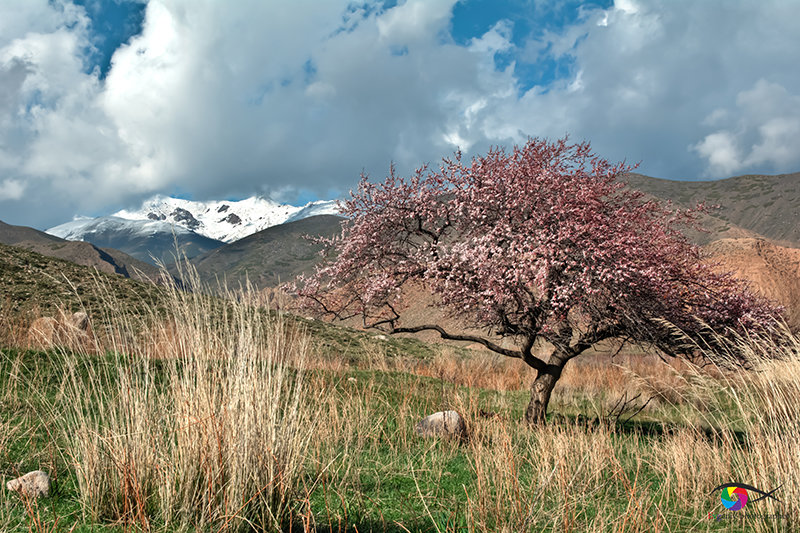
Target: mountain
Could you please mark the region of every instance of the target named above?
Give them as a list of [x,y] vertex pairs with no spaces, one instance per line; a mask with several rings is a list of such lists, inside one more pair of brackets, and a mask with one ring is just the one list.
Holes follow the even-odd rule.
[[712,181],[679,181],[654,178],[633,173],[626,176],[629,186],[664,200],[669,200],[683,207],[693,206],[701,202],[720,207],[710,212],[711,218],[705,218],[703,222],[712,221],[708,226],[712,233],[701,240],[710,242],[721,237],[757,237],[762,236],[788,246],[800,247],[800,173],[777,175],[747,175]]
[[326,201],[312,202],[300,207],[277,203],[271,200],[259,197],[252,197],[238,201],[221,201],[199,202],[162,196],[156,196],[143,203],[140,209],[132,211],[123,210],[111,215],[133,221],[151,220],[171,223],[211,239],[230,243],[269,227],[315,215],[336,214],[338,210],[335,201]]
[[300,207],[282,204],[259,197],[253,197],[238,201],[221,201],[199,202],[162,196],[156,196],[144,202],[139,210],[122,210],[111,215],[94,218],[80,217],[47,230],[48,234],[74,241],[86,241],[98,246],[119,249],[142,261],[170,263],[174,261],[176,241],[182,253],[189,258],[206,253],[226,243],[233,242],[269,227],[318,215],[329,215],[339,211],[335,201],[312,202]]
[[27,227],[6,224],[0,221],[0,243],[26,249],[47,256],[66,260],[81,265],[95,268],[99,271],[110,274],[118,274],[123,276],[141,280],[160,280],[160,271],[152,265],[138,260],[118,250],[109,248],[100,248],[87,242],[73,242]]
[[297,221],[314,216],[327,215],[338,215],[339,211],[338,204],[334,201],[321,201],[317,202],[312,202],[302,207],[288,218],[284,223]]
[[257,288],[274,287],[280,283],[294,279],[298,274],[310,272],[320,259],[319,253],[323,246],[309,241],[303,236],[332,237],[340,233],[343,218],[333,215],[316,215],[265,229],[190,260],[191,264],[196,268],[202,281],[214,284],[217,278],[226,282],[230,288],[249,280]]
[[46,233],[72,241],[85,241],[101,247],[108,247],[121,250],[141,261],[152,263],[159,261],[169,263],[174,261],[177,247],[180,252],[190,258],[222,246],[222,242],[198,234],[179,225],[159,220],[130,220],[114,216],[105,216],[96,218],[82,218],[48,229]]

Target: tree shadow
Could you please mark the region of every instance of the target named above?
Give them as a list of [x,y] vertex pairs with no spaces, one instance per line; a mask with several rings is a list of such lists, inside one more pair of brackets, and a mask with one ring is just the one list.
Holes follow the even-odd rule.
[[[627,435],[637,435],[655,438],[660,438],[675,434],[690,427],[701,432],[710,440],[718,440],[723,438],[723,431],[715,428],[693,426],[672,422],[637,420],[612,421],[607,418],[587,417],[581,414],[575,415],[559,415],[551,416],[548,423],[564,426],[578,426],[590,430],[606,427],[613,427],[617,432]],[[733,438],[737,444],[745,444],[748,437],[746,432],[741,430],[725,430]]]

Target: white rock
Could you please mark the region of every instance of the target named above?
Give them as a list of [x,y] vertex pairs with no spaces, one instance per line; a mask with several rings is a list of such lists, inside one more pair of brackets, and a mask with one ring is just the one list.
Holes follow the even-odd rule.
[[456,437],[462,439],[467,439],[467,428],[464,419],[455,411],[450,410],[433,413],[421,420],[415,427],[416,432],[421,436],[426,437],[435,436]]
[[89,319],[88,315],[84,312],[76,312],[66,318],[65,323],[81,331],[87,331],[89,324]]
[[51,482],[49,476],[45,471],[37,470],[28,473],[18,478],[8,481],[6,485],[8,490],[17,492],[24,496],[36,498],[48,496],[51,488]]

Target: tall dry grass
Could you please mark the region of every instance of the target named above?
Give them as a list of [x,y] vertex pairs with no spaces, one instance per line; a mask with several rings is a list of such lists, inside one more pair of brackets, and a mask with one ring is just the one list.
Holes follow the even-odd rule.
[[[636,431],[624,431],[609,421],[587,426],[567,423],[522,432],[512,424],[495,421],[478,425],[468,451],[477,477],[475,496],[468,499],[470,531],[684,531],[713,531],[721,528],[762,532],[795,531],[800,524],[800,385],[800,338],[784,330],[776,336],[745,336],[738,339],[738,349],[747,356],[751,371],[738,370],[723,362],[703,368],[687,364],[664,367],[663,371],[637,377],[631,372],[632,382],[642,389],[661,390],[661,395],[684,419],[662,426],[663,433],[655,438]],[[775,494],[780,502],[769,499],[747,505],[745,511],[733,512],[722,507],[715,486],[736,482],[755,486],[767,492],[780,486]],[[628,502],[624,508],[619,507],[619,496]],[[719,354],[706,354],[719,361]],[[760,495],[750,493],[751,501]]]
[[107,294],[105,323],[110,325],[103,335],[104,359],[88,360],[85,354],[62,350],[65,378],[57,417],[77,477],[82,507],[90,520],[135,524],[147,531],[156,525],[170,529],[235,530],[251,526],[261,529],[281,530],[291,513],[308,446],[316,427],[313,393],[306,385],[304,366],[309,350],[309,336],[253,304],[250,291],[228,292],[222,299],[205,296],[193,272],[183,272],[183,279],[191,280],[188,292],[166,287],[167,314],[130,315]]
[[[420,484],[412,494],[424,506],[416,526],[438,531],[718,531],[794,531],[800,523],[797,504],[800,468],[800,414],[795,403],[800,394],[800,340],[786,333],[780,340],[751,337],[739,339],[753,369],[749,371],[736,370],[727,365],[700,367],[684,362],[662,362],[656,358],[620,360],[615,366],[595,357],[572,367],[554,400],[566,406],[579,395],[602,398],[597,405],[606,406],[618,393],[647,394],[659,399],[646,414],[651,421],[640,426],[619,426],[613,417],[556,422],[542,428],[528,428],[508,415],[516,401],[502,393],[494,398],[492,406],[501,416],[486,416],[475,384],[503,391],[502,362],[479,356],[466,360],[446,351],[434,360],[416,363],[384,357],[379,344],[367,346],[369,365],[378,370],[438,378],[442,392],[423,378],[403,379],[389,404],[375,378],[344,383],[318,376],[314,386],[343,391],[325,396],[322,438],[309,448],[309,458],[326,477],[327,520],[315,526],[337,529],[359,519],[336,508],[338,503],[379,500],[375,487],[363,488],[361,480],[383,477],[388,480],[411,476]],[[413,426],[423,413],[452,407],[467,417],[471,435],[467,445],[427,445],[414,435]],[[777,487],[780,503],[766,500],[748,505],[745,512],[726,512],[713,488],[729,481],[750,484],[767,491]],[[471,484],[460,488],[465,505],[453,508],[452,495],[418,487],[437,483],[454,457],[466,457],[472,471]],[[361,512],[366,513],[375,506],[367,502]],[[382,457],[379,465],[364,458]]]
[[696,373],[688,378],[695,384],[693,390],[700,395],[707,407],[703,420],[709,425],[720,428],[721,444],[719,451],[730,464],[737,477],[733,480],[749,484],[768,491],[780,486],[776,495],[784,503],[780,504],[769,498],[759,503],[761,513],[784,513],[797,517],[800,512],[800,382],[800,337],[784,328],[770,335],[748,335],[737,338],[737,350],[744,354],[752,369],[748,372],[732,372],[727,365],[719,365],[714,373]]

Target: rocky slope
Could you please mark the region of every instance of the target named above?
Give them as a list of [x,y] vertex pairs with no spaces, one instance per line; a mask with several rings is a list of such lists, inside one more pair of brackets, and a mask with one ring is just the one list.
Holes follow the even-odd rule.
[[3,299],[0,303],[4,312],[40,315],[51,315],[59,310],[74,311],[84,310],[97,319],[101,319],[110,304],[123,307],[132,312],[137,310],[144,312],[149,307],[157,304],[160,294],[155,285],[102,272],[97,273],[94,268],[77,264],[71,261],[50,257],[15,246],[0,244],[0,286]]

